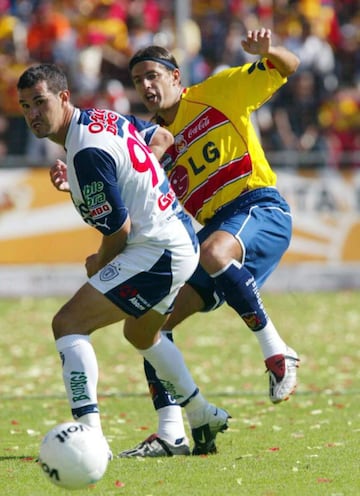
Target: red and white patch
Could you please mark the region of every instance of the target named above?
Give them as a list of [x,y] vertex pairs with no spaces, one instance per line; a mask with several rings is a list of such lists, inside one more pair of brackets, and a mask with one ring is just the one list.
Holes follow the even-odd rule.
[[188,191],[189,187],[189,178],[187,169],[181,165],[177,165],[172,172],[169,179],[172,187],[177,197],[181,199],[185,196]]

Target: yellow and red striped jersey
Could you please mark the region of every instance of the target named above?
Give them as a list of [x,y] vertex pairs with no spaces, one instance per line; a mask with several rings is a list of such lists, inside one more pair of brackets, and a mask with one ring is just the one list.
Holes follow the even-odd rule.
[[167,127],[175,137],[174,145],[168,150],[169,166],[165,166],[174,191],[185,207],[202,225],[215,214],[218,209],[232,201],[244,192],[261,187],[276,186],[276,176],[265,157],[263,150],[251,121],[251,113],[267,101],[286,81],[268,60],[264,59],[254,63],[227,69],[196,85],[184,89],[178,111],[173,123]]

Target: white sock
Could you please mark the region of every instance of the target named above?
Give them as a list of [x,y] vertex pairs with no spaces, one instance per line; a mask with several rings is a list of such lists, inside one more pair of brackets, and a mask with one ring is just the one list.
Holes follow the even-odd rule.
[[274,325],[269,318],[265,327],[259,331],[254,332],[254,334],[258,340],[265,360],[273,355],[282,354],[286,353],[286,343],[282,339],[278,333]]
[[[157,433],[160,438],[165,440],[172,444],[176,444],[176,440],[177,441],[181,439],[186,438],[186,434],[183,419],[182,412],[182,408],[175,404],[160,408],[156,411],[158,415],[158,428]],[[172,330],[168,329],[163,329],[161,332],[163,337],[172,340]]]
[[138,350],[141,355],[153,366],[159,379],[162,383],[167,391],[171,394],[178,403],[181,404],[193,395],[197,388],[196,384],[193,380],[191,375],[186,366],[182,355],[175,345],[168,339],[161,336],[159,340],[149,348],[145,350]]
[[[83,335],[73,334],[59,338],[56,342],[56,347],[61,357],[63,365],[63,378],[66,391],[70,406],[74,415],[74,410],[78,410],[79,415],[73,417],[78,420],[94,427],[100,428],[100,416],[97,407],[97,393],[98,371],[98,365],[94,349],[90,341],[90,337]],[[86,411],[86,405],[94,405],[93,411]],[[83,414],[81,409],[85,407]]]
[[93,428],[98,429],[101,434],[103,433],[101,424],[100,415],[99,413],[90,413],[82,416],[77,419],[80,422],[89,426]]
[[204,398],[200,392],[195,395],[185,407],[186,412],[189,423],[192,429],[208,423],[209,412],[215,412],[216,407],[208,403],[208,401]]
[[173,405],[169,406],[166,406],[157,410],[158,418],[158,429],[157,433],[160,438],[165,440],[174,445],[175,445],[177,441],[186,437],[181,407],[177,405]]

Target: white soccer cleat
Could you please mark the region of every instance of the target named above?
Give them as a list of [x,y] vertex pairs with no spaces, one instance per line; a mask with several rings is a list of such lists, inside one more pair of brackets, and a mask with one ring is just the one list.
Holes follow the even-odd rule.
[[173,444],[160,438],[157,434],[153,434],[132,449],[122,451],[118,456],[119,458],[130,457],[167,457],[183,455],[190,455],[189,441],[186,437],[179,439],[177,443]]
[[299,360],[297,353],[291,348],[287,347],[285,354],[280,354],[272,356],[265,360],[265,364],[268,372],[269,372],[269,394],[270,400],[274,403],[279,403],[288,400],[291,394],[293,394],[297,385],[297,371]]

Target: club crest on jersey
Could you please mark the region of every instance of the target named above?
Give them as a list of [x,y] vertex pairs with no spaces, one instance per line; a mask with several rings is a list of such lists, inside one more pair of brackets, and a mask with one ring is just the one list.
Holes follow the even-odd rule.
[[118,274],[118,270],[115,266],[111,265],[107,265],[107,266],[103,268],[100,272],[99,276],[101,281],[109,281],[115,278]]
[[185,139],[183,135],[181,134],[180,134],[176,136],[174,140],[174,144],[177,154],[181,154],[187,148],[187,144]]

